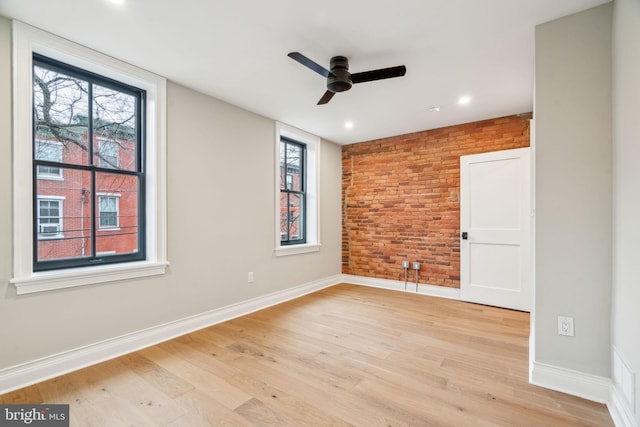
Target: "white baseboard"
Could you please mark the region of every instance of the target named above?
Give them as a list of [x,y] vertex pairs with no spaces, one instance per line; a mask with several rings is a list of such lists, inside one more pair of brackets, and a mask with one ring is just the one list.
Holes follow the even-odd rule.
[[342,274],[342,282],[387,289],[411,293],[416,293],[424,295],[434,296],[460,300],[460,289],[456,288],[450,288],[425,284],[419,284],[417,292],[416,291],[415,282],[411,283],[411,281],[408,282],[406,292],[405,289],[405,282],[401,281],[366,277],[346,274]]
[[340,274],[241,302],[175,321],[153,327],[36,360],[12,367],[0,370],[0,395],[5,393],[70,372],[114,358],[221,322],[254,312],[337,284],[343,280]]
[[635,421],[631,410],[626,402],[622,392],[613,384],[611,388],[611,394],[609,402],[607,402],[607,407],[616,427],[640,427],[640,425]]
[[530,383],[536,385],[576,396],[601,403],[606,403],[610,400],[611,380],[608,378],[594,375],[538,362],[534,361],[530,376]]

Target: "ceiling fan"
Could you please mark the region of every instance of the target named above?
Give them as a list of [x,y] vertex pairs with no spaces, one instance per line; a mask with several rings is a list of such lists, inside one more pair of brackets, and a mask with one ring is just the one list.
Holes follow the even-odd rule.
[[353,84],[404,76],[406,72],[406,68],[404,65],[374,70],[356,73],[351,74],[348,70],[349,67],[347,58],[343,56],[335,56],[331,58],[329,70],[320,65],[298,52],[290,52],[288,56],[303,65],[319,74],[327,79],[327,90],[316,105],[327,104],[336,93],[349,90]]

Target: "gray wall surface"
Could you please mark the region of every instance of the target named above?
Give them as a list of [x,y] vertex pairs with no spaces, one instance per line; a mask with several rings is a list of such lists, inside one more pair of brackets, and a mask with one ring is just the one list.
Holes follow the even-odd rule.
[[[536,234],[535,361],[606,377],[610,375],[610,337],[612,221],[611,86],[611,26],[612,4],[604,5],[536,27],[535,104],[535,138]],[[557,316],[574,317],[575,337],[558,336],[557,329]]]
[[[9,21],[0,17],[0,173],[0,325],[0,369],[8,367],[169,322],[334,275],[340,274],[341,228],[341,151],[339,146],[326,141],[321,142],[320,177],[320,240],[322,244],[320,252],[275,258],[274,254],[275,194],[274,148],[275,122],[170,82],[167,89],[167,117],[168,255],[170,266],[166,275],[86,286],[21,296],[16,295],[15,287],[9,283],[12,274],[11,129],[11,34]],[[247,284],[247,271],[254,271],[255,283]]]
[[613,348],[635,374],[636,407],[635,422],[640,426],[640,162],[640,3],[636,0],[616,0],[614,4],[613,33],[613,130],[614,198],[614,252],[613,275],[612,334]]

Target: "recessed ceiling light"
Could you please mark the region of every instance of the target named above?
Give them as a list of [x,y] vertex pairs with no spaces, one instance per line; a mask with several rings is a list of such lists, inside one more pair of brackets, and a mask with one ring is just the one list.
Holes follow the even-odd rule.
[[352,129],[354,127],[354,123],[351,121],[347,121],[344,123],[344,127],[347,129]]
[[462,105],[466,105],[470,103],[471,99],[469,96],[463,96],[459,98],[458,103],[458,104]]
[[439,112],[441,108],[440,106],[433,106],[431,107],[430,107],[428,111],[431,112]]

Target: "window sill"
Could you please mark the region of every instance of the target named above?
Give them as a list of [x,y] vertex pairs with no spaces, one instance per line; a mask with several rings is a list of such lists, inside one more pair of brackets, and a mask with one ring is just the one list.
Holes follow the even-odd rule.
[[168,262],[156,262],[142,261],[123,264],[115,264],[96,267],[85,267],[63,270],[39,272],[35,272],[27,277],[16,277],[10,281],[15,285],[18,295],[61,289],[78,286],[136,278],[154,275],[164,274],[168,266]]
[[51,240],[62,239],[64,238],[64,234],[60,233],[61,234],[49,235],[38,235],[38,240]]
[[47,180],[60,181],[64,181],[64,179],[63,177],[58,175],[54,175],[38,174],[37,177],[37,179]]
[[281,246],[276,248],[274,252],[277,257],[284,256],[315,252],[319,252],[320,250],[321,244],[315,243],[317,244],[304,244],[288,246]]

